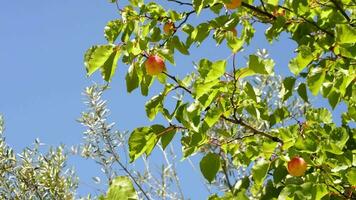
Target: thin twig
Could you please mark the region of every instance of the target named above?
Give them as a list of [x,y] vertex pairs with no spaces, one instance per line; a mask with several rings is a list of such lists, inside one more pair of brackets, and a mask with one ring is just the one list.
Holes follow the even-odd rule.
[[262,6],[264,11],[267,12],[267,10],[263,1],[264,0],[260,0]]
[[114,159],[132,180],[133,180],[135,184],[146,198],[147,200],[151,200],[144,190],[141,186],[136,180],[129,170],[122,164],[119,158],[119,157],[115,151],[113,145],[112,147],[111,141],[107,141],[109,140],[105,137],[105,139],[107,143],[114,158]]
[[192,6],[194,5],[192,3],[188,3],[176,0],[166,0],[169,2],[173,2],[177,3],[181,5],[185,5]]
[[267,11],[262,10],[259,8],[244,2],[242,2],[242,6],[249,9],[261,14],[262,14],[268,17],[269,18],[274,19],[272,20],[276,19],[276,17],[270,13],[266,12]]
[[166,72],[163,71],[162,73],[163,73],[168,77],[178,84],[177,88],[178,87],[181,88],[188,92],[190,94],[192,94],[192,91],[187,88],[186,87],[181,85],[176,77],[171,75]]
[[339,4],[340,3],[335,0],[331,0],[331,2],[335,5],[336,9],[340,11],[341,13],[345,18],[349,23],[351,20],[347,14],[342,8]]
[[334,34],[331,32],[325,29],[320,27],[316,22],[309,20],[303,16],[301,16],[297,14],[292,10],[286,7],[279,5],[278,7],[283,9],[287,11],[292,13],[298,17],[303,19],[306,22],[312,25],[318,29],[332,37],[334,37]]
[[269,134],[259,130],[253,127],[245,122],[241,119],[234,119],[228,118],[224,116],[221,117],[221,118],[232,123],[241,125],[250,130],[255,134],[258,134],[268,138],[275,142],[278,142],[283,144],[283,140],[275,136],[273,136]]

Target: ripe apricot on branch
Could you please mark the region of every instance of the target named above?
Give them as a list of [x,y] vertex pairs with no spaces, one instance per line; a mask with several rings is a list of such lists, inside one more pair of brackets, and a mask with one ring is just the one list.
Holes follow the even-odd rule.
[[288,163],[288,165],[287,169],[290,175],[295,176],[300,176],[304,175],[305,172],[307,168],[307,164],[303,158],[296,156],[297,157],[293,157]]
[[152,75],[157,75],[166,70],[165,65],[165,64],[162,58],[156,55],[150,55],[145,62],[145,66],[147,74]]
[[225,3],[225,7],[228,9],[233,10],[231,9],[235,9],[241,6],[242,2],[242,0],[231,0],[231,2],[229,3]]

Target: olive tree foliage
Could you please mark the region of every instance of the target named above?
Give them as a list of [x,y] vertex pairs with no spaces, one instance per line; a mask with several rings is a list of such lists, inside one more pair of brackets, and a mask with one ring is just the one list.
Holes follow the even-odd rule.
[[[127,152],[128,133],[118,131],[114,129],[114,123],[109,123],[108,119],[110,111],[107,107],[107,102],[101,97],[108,86],[93,85],[85,89],[84,94],[86,98],[85,102],[87,109],[78,120],[86,129],[83,134],[84,143],[80,145],[81,155],[85,158],[92,159],[101,166],[101,170],[107,179],[103,182],[108,182],[110,186],[106,194],[94,198],[105,199],[139,199],[139,197],[153,199],[184,199],[176,169],[176,156],[173,147],[169,150],[164,151],[160,145],[160,148],[163,158],[163,162],[150,163],[146,158],[142,158],[144,169],[139,171],[134,165],[128,165]],[[138,192],[135,191],[131,180],[138,188]],[[87,199],[92,197],[88,194]],[[157,171],[156,167],[162,169]],[[99,183],[99,180],[96,176],[95,178]]]
[[67,155],[64,151],[63,146],[55,148],[50,148],[47,153],[43,153],[42,143],[37,139],[31,148],[28,147],[17,155],[5,142],[5,138],[3,134],[4,128],[4,124],[2,116],[0,116],[0,199],[12,199],[19,200],[26,199],[33,200],[58,199],[69,200],[74,198],[76,194],[76,189],[78,184],[78,180],[73,170],[66,167],[66,161]]
[[[126,80],[128,93],[139,88],[143,96],[147,96],[154,81],[161,83],[161,91],[155,95],[147,102],[145,107],[148,119],[153,120],[159,114],[165,118],[167,122],[145,127],[138,127],[131,132],[128,142],[129,156],[132,163],[143,155],[149,156],[153,149],[160,145],[165,149],[172,140],[181,139],[183,158],[188,158],[198,152],[205,152],[199,166],[203,175],[207,182],[214,183],[216,176],[222,173],[229,177],[226,170],[227,160],[229,168],[252,168],[244,178],[236,182],[226,180],[229,188],[222,196],[212,195],[209,199],[292,199],[346,199],[355,197],[356,173],[355,127],[356,111],[356,70],[356,57],[355,0],[282,0],[243,0],[239,8],[227,10],[225,4],[231,0],[197,0],[189,1],[177,0],[155,1],[131,0],[124,2],[112,0],[118,9],[119,17],[107,23],[104,32],[107,43],[93,46],[85,53],[85,64],[88,76],[100,69],[104,80],[110,82],[119,63],[123,63],[120,67],[128,66]],[[264,37],[271,43],[277,42],[281,33],[286,33],[297,46],[295,57],[290,60],[288,67],[293,75],[282,79],[282,88],[277,92],[282,102],[275,104],[265,98],[263,93],[253,81],[259,76],[266,80],[275,74],[273,59],[255,54],[248,55],[246,65],[237,67],[236,60],[244,49],[248,49],[258,24],[268,25]],[[188,57],[205,42],[215,42],[218,48],[229,48],[232,54],[217,60],[210,60],[208,56],[192,62],[196,69],[182,78],[170,73],[170,66],[162,73],[156,76],[151,76],[146,73],[144,62],[151,55],[157,55],[165,59],[166,65],[174,65],[178,55]],[[331,110],[310,105],[295,117],[287,105],[290,98],[297,95],[307,104],[311,95],[327,99],[332,109],[338,109],[337,104],[346,105],[346,111],[342,113],[340,125],[334,122]],[[294,177],[288,174],[286,168],[287,162],[294,156],[303,157],[309,168],[302,177]],[[163,33],[162,26],[166,23],[174,23],[175,27],[171,33]],[[173,91],[181,91],[182,98],[169,98]],[[200,17],[202,12],[212,18]],[[202,151],[208,144],[211,148],[206,151]],[[169,4],[172,9],[162,6]],[[172,109],[168,105],[177,105]],[[238,34],[233,34],[236,27]]]

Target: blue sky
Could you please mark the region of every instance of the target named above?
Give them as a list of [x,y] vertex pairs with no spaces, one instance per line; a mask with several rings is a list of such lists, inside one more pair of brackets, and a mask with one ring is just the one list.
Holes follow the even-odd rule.
[[[0,104],[0,113],[4,114],[6,125],[6,137],[8,144],[18,151],[32,143],[37,137],[46,144],[53,145],[66,144],[67,146],[80,144],[83,128],[75,121],[84,109],[82,92],[85,87],[90,85],[94,82],[103,83],[98,74],[90,78],[86,78],[83,62],[83,54],[91,45],[105,43],[103,35],[103,28],[108,21],[118,16],[115,6],[104,1],[94,0],[81,0],[41,1],[37,0],[29,1],[12,0],[2,2],[0,8],[0,35],[1,39],[0,54],[0,89],[1,93]],[[104,97],[109,100],[109,107],[112,112],[112,120],[116,122],[119,130],[131,130],[136,127],[152,124],[145,116],[144,103],[149,97],[154,95],[157,88],[156,86],[148,97],[142,97],[137,91],[131,94],[126,93],[124,78],[127,68],[121,64],[111,84],[111,88]],[[270,45],[264,40],[263,33],[265,27],[260,27],[249,49],[244,54],[255,52],[257,48],[266,48],[277,64],[276,71],[285,75],[290,75],[287,66],[289,60],[293,55],[295,44],[287,39],[287,35],[283,35],[281,42]],[[198,51],[192,51],[193,55],[188,58],[176,55],[177,66],[167,66],[171,74],[180,74],[181,78],[186,72],[193,69],[192,62],[204,57],[208,57],[212,59],[223,59],[229,56],[229,49],[218,50],[213,43],[207,43]],[[99,167],[78,157],[71,157],[69,164],[74,166],[81,179],[79,193],[83,194],[93,191],[92,186],[99,187],[92,182],[91,177],[100,175]],[[182,176],[183,190],[194,199],[207,195],[206,191],[202,186],[198,174],[192,171],[188,164],[183,162],[179,164]],[[240,55],[237,62],[242,65],[247,61]],[[317,101],[318,106],[327,106],[324,101]],[[203,12],[201,17],[208,17]],[[161,122],[160,118],[155,122]]]

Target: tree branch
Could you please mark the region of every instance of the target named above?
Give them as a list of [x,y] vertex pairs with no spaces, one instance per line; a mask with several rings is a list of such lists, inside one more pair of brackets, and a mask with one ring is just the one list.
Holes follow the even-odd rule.
[[262,10],[259,8],[244,2],[242,2],[242,6],[249,9],[261,14],[267,16],[269,18],[274,19],[272,20],[276,19],[276,17],[270,13],[266,12],[267,11]]
[[334,5],[336,8],[336,9],[340,11],[342,15],[343,15],[348,22],[352,21],[351,20],[347,14],[342,8],[336,0],[330,0]]
[[250,130],[255,134],[258,134],[268,138],[275,142],[284,143],[283,140],[277,137],[264,132],[257,129],[248,124],[241,119],[242,118],[235,120],[237,119],[226,118],[228,117],[222,116],[221,118],[232,123],[241,125]]
[[186,87],[181,85],[176,77],[171,75],[166,72],[163,71],[162,73],[163,73],[168,77],[178,84],[177,88],[181,88],[188,92],[190,94],[192,94],[192,91],[187,88]]
[[188,3],[177,0],[166,0],[169,2],[174,2],[179,4],[180,5],[184,5],[193,6],[193,4],[192,3]]
[[287,11],[292,13],[298,17],[302,19],[306,22],[312,25],[323,32],[332,37],[334,37],[334,34],[331,32],[319,26],[316,22],[309,20],[303,16],[301,16],[297,14],[290,9],[286,7],[279,5],[278,7],[283,9]]

